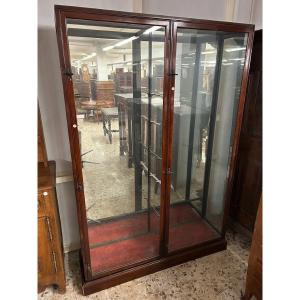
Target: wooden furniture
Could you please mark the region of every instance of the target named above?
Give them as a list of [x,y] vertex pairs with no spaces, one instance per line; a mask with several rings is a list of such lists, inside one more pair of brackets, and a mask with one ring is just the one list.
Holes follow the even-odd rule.
[[111,120],[116,119],[118,119],[118,108],[116,107],[112,107],[114,108],[102,108],[101,110],[103,118],[102,117],[103,123],[103,128],[104,136],[108,135],[110,143],[111,145],[112,143],[112,133],[115,133],[120,131],[116,129],[111,129]]
[[240,146],[239,147],[236,172],[234,176],[234,187],[232,200],[230,210],[230,215],[232,219],[248,229],[249,231],[253,231],[262,188],[262,30],[255,31],[249,77],[243,123],[242,125]]
[[[83,279],[83,294],[89,294],[180,263],[226,249],[225,233],[230,200],[246,92],[254,25],[239,24],[182,18],[154,16],[77,7],[55,6],[58,45],[59,50],[74,176],[81,243],[81,252]],[[128,213],[99,218],[92,224],[88,223],[85,198],[85,189],[89,189],[88,172],[82,173],[78,132],[72,78],[69,72],[71,68],[70,53],[72,49],[68,49],[68,35],[79,36],[75,31],[68,31],[67,28],[77,23],[88,28],[80,30],[80,36],[86,35],[96,38],[115,39],[125,47],[124,40],[132,56],[132,109],[133,173],[124,168],[123,158],[118,155],[112,167],[98,173],[95,188],[89,195],[97,194],[97,188],[110,189],[111,194],[116,194],[121,190],[122,196],[116,197],[106,192],[107,202],[124,201],[123,205],[133,207]],[[202,109],[197,96],[202,87],[198,85],[204,81],[203,75],[202,51],[212,47],[215,51],[215,62],[206,57],[206,68],[212,69],[213,76],[209,85],[211,95],[208,106],[209,118],[208,138],[205,163],[202,167],[201,197],[191,199],[183,194],[183,198],[176,199],[172,189],[173,157],[173,141],[181,137],[184,149],[179,153],[177,161],[183,161],[180,155],[185,156],[185,163],[177,169],[191,182],[196,173],[191,172],[196,163],[199,135],[197,130]],[[152,134],[153,126],[157,126],[157,118],[151,109],[144,116],[141,82],[141,55],[146,53],[149,73],[147,100],[150,108],[156,92],[152,87],[152,41],[156,42],[164,54],[163,63],[163,80],[156,89],[163,87],[162,105],[160,110],[161,132],[160,144],[161,148],[161,189],[158,195],[153,194],[153,173],[150,169],[149,153],[153,152],[152,142],[157,140]],[[180,81],[184,76],[182,60],[179,56],[189,56],[190,64],[194,65],[194,76],[186,95],[182,95],[175,84],[175,76]],[[175,111],[182,109],[188,117],[178,131],[174,131]],[[147,141],[148,165],[143,161],[142,130],[147,127]],[[112,150],[104,163],[110,166],[114,154]],[[147,41],[147,51],[142,51],[141,43]],[[90,25],[97,23],[97,30],[90,31]],[[197,200],[200,204],[196,209],[191,200]],[[120,183],[125,181],[127,188],[120,187]],[[230,64],[222,64],[226,60],[230,60]],[[114,186],[112,181],[106,178],[114,178]],[[181,50],[190,50],[187,54]],[[110,31],[106,30],[109,23]],[[114,148],[109,145],[109,151]]]
[[98,104],[100,108],[109,108],[114,106],[114,100],[115,86],[114,82],[110,80],[111,81],[96,81],[96,99]]
[[91,90],[89,81],[77,80],[75,81],[74,82],[74,89],[76,89],[76,93],[77,93],[79,99],[85,101],[83,100],[90,99],[91,95]]
[[132,93],[132,72],[123,72],[123,69],[119,70],[116,70],[115,78],[114,78],[116,85],[116,92],[119,93]]
[[55,161],[49,161],[49,166],[45,167],[43,163],[38,163],[38,291],[41,292],[49,285],[57,285],[59,292],[65,292],[66,286],[63,249],[62,244],[61,228],[56,194],[55,183],[56,179],[55,172]]
[[47,153],[46,150],[44,136],[43,132],[43,128],[41,119],[39,107],[38,108],[38,146],[38,162],[43,162],[44,166],[47,167],[48,165]]
[[245,294],[242,300],[250,300],[252,296],[255,296],[257,300],[262,300],[262,198],[261,198],[256,218],[254,232],[253,231],[252,241],[249,259],[248,266],[246,284]]

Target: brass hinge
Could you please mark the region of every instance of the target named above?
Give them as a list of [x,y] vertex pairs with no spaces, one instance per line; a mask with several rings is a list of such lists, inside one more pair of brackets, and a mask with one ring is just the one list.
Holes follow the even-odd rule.
[[66,69],[64,73],[64,75],[65,75],[71,78],[73,75],[72,71],[68,69]]

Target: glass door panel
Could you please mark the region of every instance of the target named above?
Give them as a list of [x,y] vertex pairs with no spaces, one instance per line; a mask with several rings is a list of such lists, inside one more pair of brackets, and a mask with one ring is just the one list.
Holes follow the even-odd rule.
[[133,24],[67,19],[67,31],[73,78],[73,82],[79,139],[88,231],[92,275],[117,269],[123,266],[134,264],[159,255],[159,244],[161,165],[161,156],[163,100],[164,42],[165,31],[164,27]]
[[[169,234],[168,250],[172,251],[202,243],[219,237],[221,228],[216,226],[214,202],[223,203],[223,191],[221,186],[215,187],[210,185],[218,173],[216,166],[211,160],[215,157],[212,153],[222,152],[221,160],[227,171],[228,159],[224,160],[228,146],[231,141],[231,135],[234,124],[236,109],[239,97],[239,91],[243,67],[239,64],[243,61],[237,56],[238,46],[242,52],[244,58],[246,37],[227,33],[184,28],[177,28],[176,58],[176,73],[174,101],[174,112],[172,158],[172,179],[170,201]],[[214,136],[214,128],[221,133]],[[224,188],[226,179],[221,175]],[[241,67],[229,68],[237,63]],[[226,105],[217,104],[226,101]],[[220,126],[227,132],[221,132]],[[218,200],[215,194],[218,189]],[[221,209],[223,213],[223,204],[220,204]],[[214,176],[209,177],[212,170]],[[222,124],[218,120],[224,120]]]

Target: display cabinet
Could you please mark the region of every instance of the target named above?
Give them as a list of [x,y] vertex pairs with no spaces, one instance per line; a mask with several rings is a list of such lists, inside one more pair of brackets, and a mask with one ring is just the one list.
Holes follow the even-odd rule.
[[[186,261],[226,249],[225,231],[237,150],[243,113],[254,27],[250,25],[172,17],[157,16],[75,7],[55,6],[56,26],[74,177],[81,242],[81,254],[84,294],[89,294]],[[103,120],[95,123],[92,118],[84,118],[75,98],[78,88],[91,81],[93,77],[102,82],[113,81],[115,87],[110,116],[108,109],[101,108],[109,125],[109,139],[102,130]],[[95,102],[91,97],[85,100],[91,109]]]

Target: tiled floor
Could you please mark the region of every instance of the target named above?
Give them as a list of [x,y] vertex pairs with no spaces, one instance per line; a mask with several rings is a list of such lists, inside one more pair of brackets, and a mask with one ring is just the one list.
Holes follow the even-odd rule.
[[[135,205],[134,196],[135,192],[134,175],[134,168],[128,168],[127,156],[120,156],[119,137],[119,133],[114,133],[112,137],[112,144],[109,143],[108,137],[103,135],[102,123],[93,122],[89,120],[78,119],[78,124],[81,134],[81,147],[82,159],[90,163],[83,163],[84,192],[87,210],[87,218],[90,220],[96,220],[128,213],[133,213],[135,210]],[[196,169],[197,174],[196,178],[200,178],[200,182],[192,181],[192,198],[198,197],[195,193],[202,185],[202,181],[204,169],[204,164],[202,163]],[[185,185],[177,188],[176,191],[171,190],[171,201],[174,203],[180,200],[184,200],[185,190]],[[142,176],[143,183],[141,187],[142,191],[142,208],[147,209],[147,196],[148,188],[146,176]],[[154,194],[154,181],[152,179],[150,203],[153,206],[159,206],[160,202],[160,189]],[[112,120],[112,129],[118,129],[118,121]],[[195,206],[200,206],[199,201],[194,201]]]
[[[244,288],[250,241],[239,234],[227,233],[228,249],[224,251],[152,274],[97,293],[89,296],[81,296],[80,271],[78,257],[78,252],[73,252],[65,256],[67,283],[67,290],[65,294],[59,294],[51,287],[39,295],[38,299],[128,299],[132,300],[139,299],[199,299],[207,300],[214,299],[218,300],[225,299],[240,299],[241,292]],[[113,135],[113,143],[109,144],[108,138],[104,137],[101,124],[81,120],[78,125],[81,132],[81,141],[82,153],[89,152],[83,156],[84,160],[100,163],[98,164],[84,163],[83,173],[87,212],[87,217],[93,220],[117,215],[134,211],[134,201],[132,201],[134,192],[134,170],[127,167],[127,158],[119,156],[119,139],[118,134]],[[151,205],[159,205],[159,192],[151,197]],[[178,190],[171,192],[173,202],[182,199]],[[147,205],[144,199],[143,208]],[[117,126],[116,121],[112,126]],[[147,186],[145,181],[143,188]]]
[[81,292],[80,273],[78,257],[78,252],[73,252],[65,256],[65,261],[67,277],[67,290],[65,294],[59,294],[51,287],[46,289],[43,293],[39,294],[38,299],[42,300],[51,299],[103,299],[107,300],[118,299],[142,300],[149,299],[180,299],[215,300],[240,299],[241,293],[244,289],[250,244],[250,240],[241,234],[231,231],[227,233],[228,246],[227,250],[198,259],[146,276],[97,293],[89,296],[82,296]]

